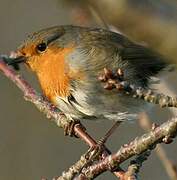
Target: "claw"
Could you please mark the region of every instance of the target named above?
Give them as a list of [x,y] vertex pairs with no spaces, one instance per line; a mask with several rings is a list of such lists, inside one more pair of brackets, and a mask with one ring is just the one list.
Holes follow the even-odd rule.
[[77,136],[74,131],[75,124],[76,125],[81,123],[77,120],[72,120],[74,121],[70,121],[64,128],[64,135],[67,136],[67,135],[72,137],[73,136],[77,137]]
[[89,154],[88,161],[86,164],[86,166],[88,165],[92,162],[98,159],[102,159],[103,158],[102,156],[103,150],[104,152],[105,147],[104,145],[107,140],[112,134],[115,130],[120,124],[120,123],[122,123],[117,121],[109,130],[104,137],[99,140],[96,146],[91,147],[88,153]]
[[97,145],[90,148],[85,156],[85,157],[87,160],[87,161],[83,167],[82,168],[82,169],[87,167],[88,166],[93,162],[96,160],[100,159],[100,156],[103,157],[101,156],[103,151],[104,151],[104,144],[97,144]]

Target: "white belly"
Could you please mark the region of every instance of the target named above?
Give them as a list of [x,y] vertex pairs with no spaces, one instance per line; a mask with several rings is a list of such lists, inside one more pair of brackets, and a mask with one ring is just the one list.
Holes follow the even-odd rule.
[[105,93],[102,93],[98,95],[97,95],[95,91],[95,94],[90,92],[81,91],[76,91],[71,94],[74,96],[76,102],[69,101],[68,98],[64,99],[60,97],[56,97],[56,99],[59,109],[60,109],[65,113],[67,117],[75,119],[106,119],[120,121],[127,120],[131,120],[136,118],[138,113],[142,111],[146,108],[148,104],[141,100],[138,100],[132,97],[130,97],[126,95],[120,94],[117,92],[105,91]]

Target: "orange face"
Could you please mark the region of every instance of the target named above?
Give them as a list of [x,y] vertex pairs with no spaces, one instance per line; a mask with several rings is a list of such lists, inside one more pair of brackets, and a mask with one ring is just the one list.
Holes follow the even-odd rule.
[[36,73],[40,82],[43,91],[46,96],[51,100],[57,96],[65,97],[69,95],[69,82],[71,77],[70,76],[70,69],[68,65],[65,61],[65,57],[70,53],[73,51],[73,47],[67,48],[62,48],[58,47],[55,43],[51,44],[48,45],[43,42],[42,43],[36,42],[37,43],[33,42],[32,43],[28,43],[26,44],[18,50],[18,55],[27,57],[27,59],[26,63],[30,68],[30,69]]

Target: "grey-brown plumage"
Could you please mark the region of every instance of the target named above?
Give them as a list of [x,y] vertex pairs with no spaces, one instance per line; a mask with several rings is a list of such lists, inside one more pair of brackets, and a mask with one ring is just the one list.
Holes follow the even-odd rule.
[[[59,108],[70,118],[86,118],[90,119],[94,117],[100,119],[102,118],[120,120],[134,116],[138,112],[142,110],[145,106],[144,102],[125,95],[114,90],[110,91],[105,90],[98,80],[98,77],[105,67],[114,71],[116,71],[119,67],[124,73],[124,80],[134,85],[146,88],[149,84],[151,77],[155,76],[169,65],[160,55],[147,48],[133,42],[123,35],[102,29],[71,26],[59,26],[42,30],[30,36],[27,40],[19,49],[28,49],[29,44],[36,44],[45,43],[48,50],[52,49],[54,46],[57,47],[56,51],[59,51],[65,48],[73,48],[74,50],[65,57],[65,62],[71,71],[78,72],[83,75],[83,78],[71,78],[70,83],[70,94],[66,97],[62,97],[58,95],[55,99]],[[28,60],[34,56],[33,53]]]

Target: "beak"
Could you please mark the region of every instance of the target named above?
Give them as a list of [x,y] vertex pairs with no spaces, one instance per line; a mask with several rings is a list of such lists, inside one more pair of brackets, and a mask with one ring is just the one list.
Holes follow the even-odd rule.
[[11,65],[12,65],[12,66],[17,64],[24,63],[26,61],[26,57],[22,56],[18,56],[20,57],[13,58],[6,64]]
[[19,70],[20,68],[19,69],[19,64],[22,63],[26,62],[27,58],[23,56],[19,56],[19,57],[12,58],[6,62],[8,63],[6,64],[13,66],[13,67],[15,70]]

